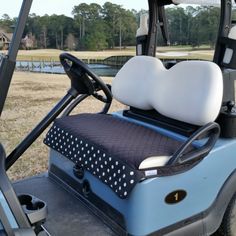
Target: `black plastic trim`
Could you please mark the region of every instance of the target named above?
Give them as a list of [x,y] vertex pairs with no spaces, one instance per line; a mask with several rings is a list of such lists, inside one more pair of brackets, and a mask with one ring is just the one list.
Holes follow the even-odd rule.
[[158,9],[158,19],[162,34],[165,45],[168,46],[170,45],[170,39],[168,31],[168,27],[166,15],[165,11],[165,7],[163,6],[159,6]]
[[149,28],[147,40],[146,50],[145,55],[155,57],[156,55],[157,36],[158,12],[158,1],[154,0],[148,0],[149,8]]
[[221,0],[221,9],[220,22],[219,27],[217,40],[216,44],[214,57],[213,61],[220,66],[221,66],[224,55],[224,50],[225,52],[224,46],[220,43],[220,39],[223,37],[228,37],[229,31],[230,31],[231,23],[232,8],[232,4],[231,0]]
[[[80,94],[85,94],[92,95],[99,100],[110,105],[111,105],[112,99],[112,95],[110,90],[100,77],[95,74],[85,63],[76,57],[68,53],[64,53],[60,54],[60,61],[66,73],[67,74],[71,81],[71,87],[75,89]],[[98,90],[102,90],[106,96],[102,96],[98,94],[97,93]],[[71,62],[71,65],[67,62]],[[92,80],[89,79],[90,76]]]
[[66,108],[61,117],[65,116],[69,116],[70,114],[77,105],[78,105],[88,97],[90,96],[86,94],[82,94],[84,95],[80,95],[72,102],[71,103],[67,108]]
[[236,69],[236,52],[235,54],[236,46],[236,40],[226,37],[222,37],[219,39],[219,43],[222,47],[222,54],[224,55],[227,48],[231,49],[233,50],[233,54],[230,62],[228,63],[224,63],[222,59],[221,65],[226,68],[235,69]]
[[199,129],[199,126],[195,126],[187,123],[178,121],[164,116],[154,110],[145,111],[131,107],[130,110],[125,110],[123,113],[124,116],[139,120],[159,127],[167,129],[174,132],[178,133],[187,137],[190,137],[193,133]]
[[[211,122],[206,125],[200,128],[191,136],[189,138],[173,155],[168,162],[166,166],[171,165],[187,163],[187,162],[196,160],[203,157],[207,156],[214,146],[219,137],[220,133],[220,127],[217,123],[213,122]],[[195,141],[200,137],[206,137],[207,141],[202,146],[195,149],[187,153],[186,152],[187,150],[191,148],[194,141]]]
[[171,0],[158,0],[157,3],[158,1],[158,6],[163,6],[173,4],[173,1]]

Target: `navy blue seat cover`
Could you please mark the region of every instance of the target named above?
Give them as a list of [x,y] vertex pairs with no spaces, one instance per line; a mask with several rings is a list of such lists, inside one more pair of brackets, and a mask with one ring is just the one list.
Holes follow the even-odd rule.
[[44,142],[50,147],[99,178],[102,182],[106,184],[121,198],[126,198],[138,181],[145,177],[142,171],[138,170],[140,163],[148,157],[157,156],[170,156],[179,148],[182,143],[162,135],[151,129],[130,122],[111,115],[97,114],[81,114],[57,119],[45,138]]

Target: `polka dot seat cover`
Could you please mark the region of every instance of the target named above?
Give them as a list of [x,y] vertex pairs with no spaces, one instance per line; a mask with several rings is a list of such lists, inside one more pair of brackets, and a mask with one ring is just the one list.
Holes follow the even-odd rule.
[[111,115],[97,114],[81,114],[57,119],[52,127],[47,134],[44,143],[53,149],[60,153],[98,178],[107,185],[121,198],[126,198],[138,182],[145,177],[144,173],[138,170],[140,163],[147,158],[153,156],[170,156],[179,148],[182,143],[162,135],[149,128],[141,126]]

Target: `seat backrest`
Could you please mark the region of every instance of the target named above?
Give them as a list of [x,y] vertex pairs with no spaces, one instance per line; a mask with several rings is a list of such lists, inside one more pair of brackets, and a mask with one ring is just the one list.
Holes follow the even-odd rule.
[[185,122],[191,124],[201,126],[213,121],[217,118],[221,107],[223,94],[223,81],[221,69],[215,63],[206,61],[187,61],[181,62],[172,67],[171,69],[167,70],[159,59],[146,56],[139,56],[131,59],[123,66],[114,79],[112,85],[112,91],[114,98],[122,103],[139,109],[146,110],[154,109],[163,115],[173,119]]

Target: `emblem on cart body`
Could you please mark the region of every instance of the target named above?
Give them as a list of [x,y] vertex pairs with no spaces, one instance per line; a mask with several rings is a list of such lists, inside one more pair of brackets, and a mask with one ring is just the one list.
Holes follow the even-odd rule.
[[177,190],[172,192],[166,196],[165,201],[168,204],[176,204],[182,201],[186,198],[187,194],[187,192],[183,190]]

